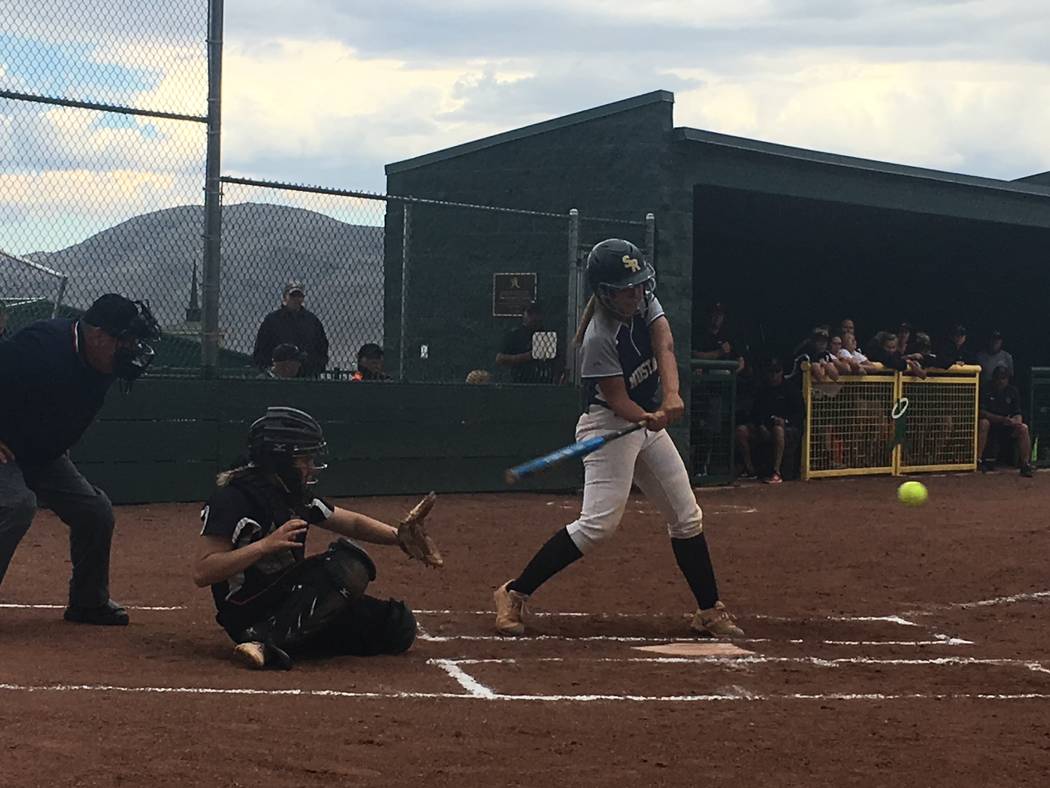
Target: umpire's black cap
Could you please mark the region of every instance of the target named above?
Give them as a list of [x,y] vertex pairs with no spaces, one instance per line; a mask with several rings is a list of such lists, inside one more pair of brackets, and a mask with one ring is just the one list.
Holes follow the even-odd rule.
[[[83,321],[104,331],[114,337],[120,337],[130,334],[139,335],[138,327],[140,308],[136,303],[125,297],[114,293],[108,293],[97,298],[83,315]],[[139,337],[145,339],[152,337],[146,336]]]

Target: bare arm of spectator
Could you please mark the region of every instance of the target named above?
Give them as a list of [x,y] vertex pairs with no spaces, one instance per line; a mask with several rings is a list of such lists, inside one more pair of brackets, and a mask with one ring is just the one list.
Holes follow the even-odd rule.
[[497,353],[495,363],[500,366],[517,366],[531,362],[533,360],[531,351],[527,351],[519,354],[509,354],[502,352]]

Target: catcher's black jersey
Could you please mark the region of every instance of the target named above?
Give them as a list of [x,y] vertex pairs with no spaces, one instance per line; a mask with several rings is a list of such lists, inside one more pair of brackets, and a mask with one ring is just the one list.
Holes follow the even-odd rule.
[[[217,489],[202,509],[201,516],[203,524],[202,535],[213,536],[229,539],[235,550],[263,539],[289,520],[297,517],[311,524],[323,523],[333,512],[333,506],[317,497],[307,504],[296,506],[289,496],[253,475],[247,475]],[[212,592],[217,609],[221,610],[227,601],[245,602],[268,587],[288,569],[304,559],[305,541],[303,546],[269,554],[229,579],[212,585]]]

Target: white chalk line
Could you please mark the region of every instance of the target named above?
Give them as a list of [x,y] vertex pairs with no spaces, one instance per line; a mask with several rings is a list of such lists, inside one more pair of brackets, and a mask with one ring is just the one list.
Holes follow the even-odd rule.
[[428,660],[428,664],[436,665],[447,673],[455,681],[474,697],[490,699],[494,697],[496,693],[463,670],[458,662],[451,660],[436,659]]
[[920,609],[905,611],[900,615],[907,616],[926,616],[949,610],[979,608],[1011,604],[1028,601],[1035,601],[1050,599],[1050,590],[1038,592],[1032,592],[967,602],[949,603],[932,603]]
[[[68,606],[64,604],[30,604],[8,603],[0,603],[0,609],[30,609],[53,610],[63,610]],[[147,606],[123,605],[127,610],[146,611],[175,611],[186,610],[187,606]]]
[[[676,614],[630,613],[622,612],[604,612],[600,613],[576,611],[530,611],[527,616],[539,618],[581,618],[658,619],[675,618]],[[898,615],[873,616],[828,615],[812,617],[822,620],[841,622],[890,623],[903,626],[916,627],[921,626]],[[468,616],[495,616],[496,610],[419,609],[413,611],[416,615],[451,616],[463,615]],[[749,619],[794,623],[805,620],[806,616],[798,617],[778,616],[762,614],[752,614],[743,617]]]
[[[526,644],[536,642],[613,642],[636,643],[695,643],[704,639],[698,638],[682,638],[627,636],[574,636],[540,635],[517,637],[510,637],[498,635],[441,635],[419,634],[418,639],[422,641],[439,643],[448,642],[497,642]],[[927,640],[814,640],[798,639],[780,640],[769,638],[735,638],[727,642],[751,644],[772,643],[787,643],[795,645],[814,644],[833,646],[899,646],[910,647],[974,645],[970,642],[956,638]]]
[[600,694],[578,695],[523,695],[494,693],[490,696],[466,693],[426,692],[369,692],[295,689],[269,690],[245,688],[174,687],[99,685],[24,685],[0,683],[0,691],[28,692],[105,692],[131,694],[310,697],[394,700],[474,700],[520,702],[584,702],[685,703],[743,701],[747,702],[800,700],[805,701],[980,700],[1050,700],[1050,694],[1040,693],[995,694],[987,693],[919,693],[885,694],[879,693],[759,694],[743,691],[722,694],[657,696]]
[[[976,665],[981,666],[1019,667],[1035,672],[1050,674],[1050,669],[1039,662],[1024,659],[963,657],[899,658],[851,657],[841,658],[799,657],[783,657],[756,655],[729,656],[725,655],[699,655],[695,657],[608,657],[590,658],[586,657],[482,658],[460,658],[439,660],[445,665],[516,664],[539,662],[544,663],[555,663],[562,662],[576,664],[582,662],[615,663],[643,663],[680,665],[695,664],[733,665],[750,664],[804,664],[825,668],[836,668],[841,665],[912,666],[931,666],[935,667]],[[438,660],[430,660],[436,664]]]

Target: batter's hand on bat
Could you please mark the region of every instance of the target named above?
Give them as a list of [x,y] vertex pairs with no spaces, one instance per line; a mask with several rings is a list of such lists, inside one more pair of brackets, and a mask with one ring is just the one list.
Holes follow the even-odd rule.
[[668,424],[668,417],[666,412],[662,409],[647,414],[644,420],[646,423],[646,429],[653,432],[657,432],[666,428]]
[[12,462],[15,460],[15,456],[9,447],[0,440],[0,464],[4,464],[8,462]]

